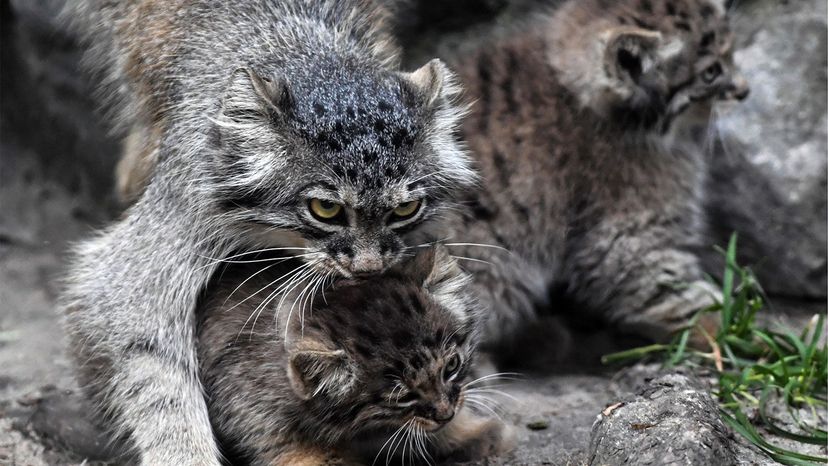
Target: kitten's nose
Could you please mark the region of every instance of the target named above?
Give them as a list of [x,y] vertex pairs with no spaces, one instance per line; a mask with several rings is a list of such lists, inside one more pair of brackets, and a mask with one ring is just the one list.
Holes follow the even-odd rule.
[[738,100],[743,100],[748,97],[750,91],[750,87],[746,79],[740,75],[735,75],[732,79],[731,85],[728,93],[731,98]]
[[356,255],[351,261],[349,269],[353,274],[369,274],[378,272],[383,269],[383,261],[379,254],[369,252],[367,253],[361,253]]
[[434,410],[433,420],[439,423],[446,423],[453,419],[455,414],[454,407],[451,403],[445,400],[440,402],[435,405]]

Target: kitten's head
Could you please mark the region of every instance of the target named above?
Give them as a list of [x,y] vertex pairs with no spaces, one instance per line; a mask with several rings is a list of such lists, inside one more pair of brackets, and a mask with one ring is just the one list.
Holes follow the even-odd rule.
[[708,108],[715,100],[744,99],[750,91],[747,83],[735,67],[733,60],[733,41],[724,0],[590,0],[570,2],[559,10],[552,20],[556,30],[550,31],[554,46],[550,50],[550,59],[563,76],[566,84],[575,90],[583,104],[611,120],[639,127],[666,130],[675,117],[693,107]]
[[407,235],[449,208],[456,191],[472,184],[476,177],[454,131],[463,110],[455,101],[459,91],[451,72],[437,59],[411,73],[393,72],[368,64],[353,63],[341,58],[321,56],[311,68],[284,68],[278,74],[239,69],[233,74],[219,115],[214,120],[217,155],[213,176],[220,205],[239,220],[255,229],[264,244],[307,248],[305,258],[313,261],[324,271],[334,271],[346,277],[378,273],[400,260]]
[[462,403],[463,383],[471,363],[476,344],[479,314],[474,300],[465,290],[468,278],[443,248],[422,251],[412,260],[368,281],[339,284],[328,304],[313,310],[312,316],[307,318],[297,341],[289,342],[290,352],[289,376],[293,389],[303,399],[308,413],[335,424],[340,435],[355,436],[365,432],[394,430],[409,422],[426,431],[435,431],[450,421]]

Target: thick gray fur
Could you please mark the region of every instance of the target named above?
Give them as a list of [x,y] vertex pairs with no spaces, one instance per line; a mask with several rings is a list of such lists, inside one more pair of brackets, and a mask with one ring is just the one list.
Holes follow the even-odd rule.
[[483,176],[482,188],[465,199],[469,208],[450,228],[447,237],[461,241],[494,245],[504,249],[471,247],[452,252],[488,261],[468,263],[482,303],[490,310],[485,343],[500,350],[521,344],[516,329],[536,321],[539,311],[556,311],[561,302],[550,297],[566,296],[571,306],[563,311],[600,316],[620,329],[662,341],[687,324],[696,311],[714,303],[718,292],[705,281],[696,252],[705,245],[705,219],[702,213],[706,167],[700,148],[686,132],[690,121],[708,121],[710,105],[717,99],[744,98],[748,89],[733,66],[730,36],[722,4],[705,0],[609,2],[573,0],[507,38],[486,45],[451,62],[476,104],[462,131]]
[[[452,132],[461,112],[451,104],[456,91],[449,72],[437,61],[412,74],[396,71],[396,52],[382,29],[382,10],[362,1],[153,1],[109,2],[88,0],[76,3],[74,11],[94,44],[91,57],[112,88],[121,124],[133,133],[158,134],[155,168],[142,195],[121,219],[75,249],[64,295],[66,327],[77,362],[80,382],[110,421],[115,434],[129,436],[143,464],[212,465],[220,462],[197,372],[193,306],[219,263],[235,252],[281,247],[300,254],[315,274],[375,273],[396,263],[405,253],[406,238],[450,205],[451,191],[473,181],[473,173]],[[308,199],[319,196],[342,203],[348,210],[348,224],[326,225],[308,216]],[[423,206],[411,220],[395,225],[387,217],[396,204],[421,198]]]

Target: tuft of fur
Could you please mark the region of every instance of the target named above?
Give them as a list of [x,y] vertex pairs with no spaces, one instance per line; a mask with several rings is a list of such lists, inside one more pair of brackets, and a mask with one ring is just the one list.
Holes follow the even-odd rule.
[[[230,266],[214,284],[199,307],[198,331],[201,372],[214,430],[231,456],[251,464],[296,464],[324,451],[326,461],[357,461],[366,465],[376,458],[401,456],[403,461],[452,456],[473,459],[502,451],[507,445],[507,434],[502,424],[474,413],[465,401],[475,393],[466,391],[465,377],[473,361],[481,312],[473,297],[456,285],[470,280],[441,247],[423,250],[412,260],[370,280],[338,281],[312,303],[303,302],[301,292],[295,291],[282,300],[268,304],[267,291],[283,286],[283,271],[258,265]],[[291,314],[297,300],[299,307],[308,307],[303,319]],[[459,365],[449,373],[448,361],[458,356]],[[396,445],[387,443],[396,434]]]
[[[80,382],[110,421],[115,434],[129,436],[144,464],[218,464],[219,460],[197,374],[194,308],[201,292],[223,259],[257,249],[280,250],[303,261],[308,273],[349,275],[377,273],[402,259],[409,237],[451,205],[452,192],[475,181],[469,161],[452,134],[459,114],[452,74],[438,62],[412,74],[397,70],[396,50],[384,29],[383,9],[367,1],[280,1],[136,0],[123,3],[87,0],[72,3],[80,27],[88,30],[92,60],[106,77],[101,82],[113,94],[119,125],[132,134],[127,147],[143,152],[128,160],[143,161],[152,171],[136,176],[138,197],[121,219],[75,249],[63,296],[67,330],[77,362]],[[341,204],[347,215],[339,222],[323,222],[311,215],[309,204],[314,198]],[[422,206],[408,219],[391,218],[395,206],[415,200]]]
[[712,303],[717,293],[703,278],[696,251],[701,247],[706,226],[701,207],[706,169],[701,152],[685,135],[686,122],[696,114],[708,119],[710,106],[718,99],[743,98],[748,90],[732,65],[731,39],[723,7],[709,0],[572,0],[518,33],[483,47],[452,63],[477,104],[462,130],[484,178],[480,189],[471,192],[464,202],[469,207],[453,221],[447,234],[459,241],[496,245],[511,252],[469,246],[457,253],[491,262],[469,264],[481,302],[491,310],[485,338],[487,347],[506,351],[517,328],[538,318],[538,310],[556,306],[549,296],[562,290],[575,305],[603,316],[618,328],[662,340],[684,325],[695,311]]

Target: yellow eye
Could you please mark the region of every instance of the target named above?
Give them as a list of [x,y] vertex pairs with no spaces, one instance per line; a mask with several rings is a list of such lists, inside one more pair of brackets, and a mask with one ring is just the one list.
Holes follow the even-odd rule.
[[341,205],[330,201],[315,198],[310,200],[309,205],[310,212],[317,218],[321,220],[331,220],[339,216],[343,210]]
[[418,210],[420,206],[420,201],[415,200],[399,204],[393,211],[394,215],[399,218],[405,218],[413,216]]

